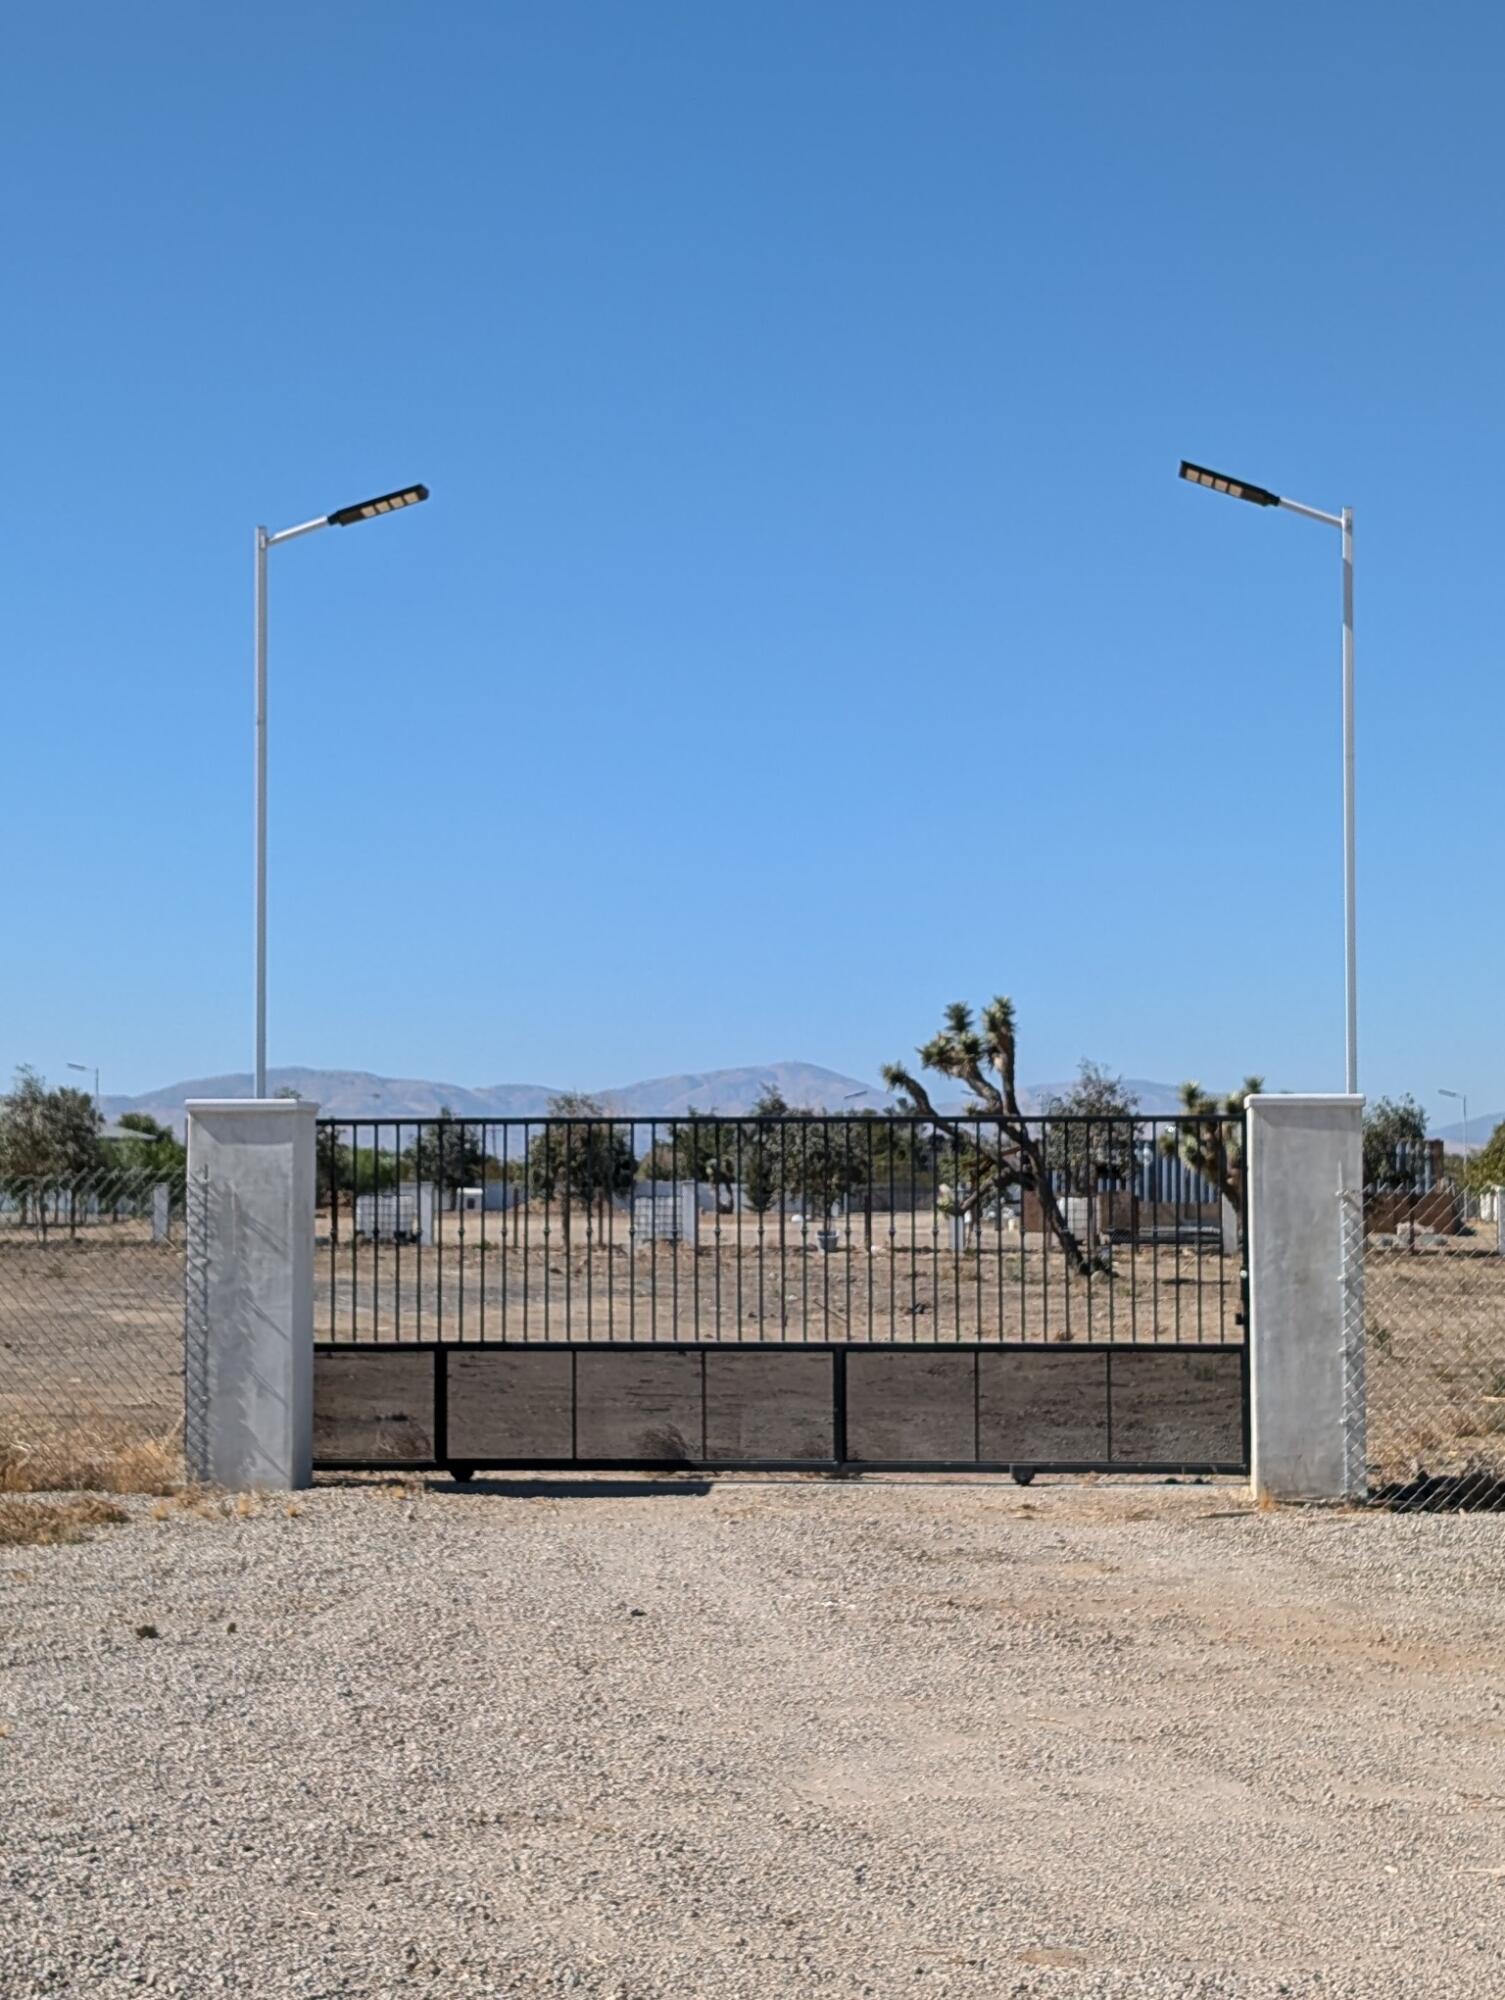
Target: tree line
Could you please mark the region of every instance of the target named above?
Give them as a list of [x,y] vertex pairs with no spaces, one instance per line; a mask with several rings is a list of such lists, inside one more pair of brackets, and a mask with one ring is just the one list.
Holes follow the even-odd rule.
[[180,1194],[186,1178],[186,1151],[170,1129],[144,1113],[124,1113],[118,1121],[118,1138],[102,1139],[103,1121],[90,1094],[69,1086],[49,1087],[33,1068],[23,1065],[16,1070],[10,1092],[0,1100],[0,1191],[44,1233],[51,1215],[64,1212],[71,1228],[76,1228],[81,1196],[92,1196],[103,1209],[117,1212],[144,1199],[151,1186],[165,1182]]

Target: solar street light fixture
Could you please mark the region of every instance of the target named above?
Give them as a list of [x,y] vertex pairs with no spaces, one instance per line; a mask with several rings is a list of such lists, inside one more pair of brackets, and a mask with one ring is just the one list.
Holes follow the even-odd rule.
[[1353,509],[1344,507],[1339,513],[1318,509],[1242,479],[1182,460],[1178,475],[1191,484],[1263,507],[1275,507],[1338,529],[1341,533],[1343,610],[1342,651],[1345,1022],[1345,1088],[1351,1095],[1358,1090],[1356,924],[1353,563]]
[[99,1086],[100,1072],[98,1066],[80,1062],[68,1061],[67,1066],[69,1070],[75,1071],[88,1075],[92,1066],[94,1087],[93,1094],[93,1100],[96,1117],[99,1113],[100,1085]]
[[336,510],[327,517],[330,524],[342,526],[373,518],[425,501],[429,496],[427,487],[419,484]]
[[337,509],[323,516],[271,534],[261,525],[255,531],[255,1047],[255,1096],[266,1097],[266,897],[267,869],[267,550],[326,527],[353,525],[427,501],[430,489],[419,483]]
[[1183,460],[1180,466],[1180,476],[1191,483],[1263,506],[1280,505],[1279,497],[1268,490],[1195,465]]

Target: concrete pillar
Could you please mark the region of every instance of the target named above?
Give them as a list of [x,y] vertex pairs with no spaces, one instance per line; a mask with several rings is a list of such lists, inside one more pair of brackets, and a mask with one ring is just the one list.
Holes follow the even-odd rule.
[[316,1105],[292,1099],[189,1101],[188,1112],[189,1338],[201,1351],[190,1358],[189,1375],[201,1382],[199,1419],[189,1425],[190,1471],[207,1482],[235,1489],[291,1490],[310,1484],[312,1448],[312,1360]]
[[1362,1416],[1363,1313],[1345,1312],[1344,1215],[1339,1191],[1362,1192],[1362,1096],[1259,1095],[1248,1098],[1249,1256],[1251,1328],[1251,1477],[1255,1491],[1281,1500],[1357,1498],[1363,1483],[1362,1435],[1352,1428],[1353,1417]]

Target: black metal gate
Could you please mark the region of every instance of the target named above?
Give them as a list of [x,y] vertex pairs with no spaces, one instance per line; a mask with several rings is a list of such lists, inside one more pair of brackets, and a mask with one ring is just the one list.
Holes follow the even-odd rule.
[[1030,1119],[1027,1133],[1000,1120],[803,1117],[618,1121],[602,1118],[322,1122],[319,1137],[319,1263],[316,1283],[315,1462],[323,1468],[647,1469],[1240,1472],[1248,1465],[1241,1119]]

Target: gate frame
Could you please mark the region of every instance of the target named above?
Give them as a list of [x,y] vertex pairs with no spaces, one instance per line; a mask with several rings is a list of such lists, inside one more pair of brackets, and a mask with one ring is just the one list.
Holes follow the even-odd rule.
[[[313,1251],[316,1105],[282,1098],[189,1103],[190,1184],[200,1198],[189,1214],[188,1359],[202,1385],[202,1437],[194,1470],[221,1485],[281,1490],[307,1485],[312,1475]],[[1338,1241],[1338,1188],[1356,1183],[1361,1097],[1253,1097],[1246,1106],[1244,1340],[1215,1345],[1242,1354],[1245,1441],[1256,1489],[1282,1499],[1349,1497],[1352,1449],[1345,1449],[1343,1384],[1347,1360]],[[895,1463],[837,1458],[795,1461],[546,1461],[549,1468],[664,1471],[675,1463],[702,1470],[786,1469],[817,1473],[932,1469],[964,1473],[1098,1470],[1166,1477],[1192,1470],[1186,1465],[1056,1461],[1028,1465],[977,1460]],[[1035,1343],[800,1342],[805,1350],[998,1352]],[[1199,1352],[1209,1343],[1070,1342],[1072,1350]],[[657,1341],[632,1345],[732,1350],[787,1343]],[[404,1348],[473,1352],[491,1342],[403,1343]],[[1198,1473],[1237,1476],[1246,1465],[1218,1462]],[[496,1470],[540,1469],[537,1461],[497,1460]],[[557,1343],[622,1351],[628,1342]],[[384,1459],[377,1469],[417,1469],[417,1463]],[[320,1351],[348,1351],[355,1343],[319,1342]]]

